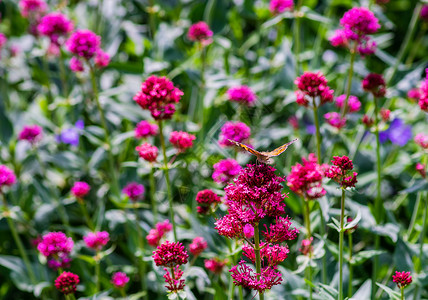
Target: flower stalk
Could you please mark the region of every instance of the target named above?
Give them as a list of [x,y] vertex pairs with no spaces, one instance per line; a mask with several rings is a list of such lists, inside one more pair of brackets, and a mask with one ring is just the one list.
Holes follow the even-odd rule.
[[167,193],[169,204],[169,213],[173,228],[174,241],[177,241],[177,237],[175,220],[173,206],[173,199],[170,181],[169,175],[169,171],[168,160],[166,154],[166,149],[163,131],[163,124],[162,120],[158,120],[159,130],[160,139],[163,156],[164,164],[164,172],[166,181],[167,189]]
[[158,215],[157,204],[155,196],[155,186],[154,167],[152,163],[149,177],[150,189],[150,196],[152,207],[153,217],[155,225],[156,224],[158,220]]
[[357,51],[358,43],[356,42],[354,42],[354,46],[351,50],[351,54],[350,65],[349,69],[347,85],[346,90],[346,96],[341,115],[342,115],[342,119],[346,114],[348,110],[348,104],[350,93],[351,93],[352,81],[354,71],[354,67],[355,59]]
[[[259,280],[260,279],[261,267],[260,245],[259,226],[259,224],[255,224],[254,229],[254,248],[255,254],[256,266],[257,280]],[[262,300],[264,299],[264,297],[263,293],[259,293],[259,299]]]
[[349,256],[349,263],[348,261],[349,267],[349,272],[348,291],[348,298],[351,298],[353,294],[353,287],[352,283],[353,277],[353,266],[351,260],[352,262],[353,248],[353,243],[352,234],[353,233],[349,232],[348,237]]
[[340,225],[339,240],[339,285],[338,289],[339,293],[339,300],[343,300],[343,250],[344,230],[344,221],[345,201],[345,190],[342,186],[341,205]]

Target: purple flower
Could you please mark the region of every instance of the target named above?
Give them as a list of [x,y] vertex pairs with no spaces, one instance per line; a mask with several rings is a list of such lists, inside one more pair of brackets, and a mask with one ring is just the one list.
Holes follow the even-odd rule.
[[57,142],[67,144],[69,144],[73,146],[78,146],[79,144],[79,140],[81,133],[84,128],[84,124],[83,120],[80,120],[75,123],[75,127],[69,128],[62,130],[60,134],[56,137]]
[[380,142],[384,143],[389,139],[392,143],[402,147],[402,146],[406,145],[408,141],[412,138],[412,129],[410,125],[406,125],[402,120],[397,118],[392,121],[389,128],[379,134]]

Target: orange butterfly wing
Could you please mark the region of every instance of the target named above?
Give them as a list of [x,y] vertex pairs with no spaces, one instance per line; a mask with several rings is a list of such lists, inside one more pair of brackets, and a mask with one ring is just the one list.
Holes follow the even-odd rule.
[[297,141],[299,139],[295,139],[277,148],[272,151],[268,152],[266,152],[266,155],[269,157],[273,157],[278,156],[285,151],[288,147],[290,145]]
[[237,146],[254,155],[258,157],[261,156],[265,156],[262,153],[248,146],[238,142],[232,140],[228,140],[233,143]]

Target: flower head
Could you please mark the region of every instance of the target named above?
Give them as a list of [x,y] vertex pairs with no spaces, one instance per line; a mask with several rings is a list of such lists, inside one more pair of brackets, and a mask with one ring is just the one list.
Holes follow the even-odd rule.
[[96,52],[94,60],[95,66],[99,68],[104,68],[108,66],[110,62],[110,55],[106,52],[101,49],[98,49]]
[[69,272],[62,272],[57,278],[55,281],[55,287],[62,293],[66,295],[75,293],[76,291],[76,287],[80,281],[79,276],[73,273]]
[[234,144],[229,141],[230,140],[236,141],[240,143],[244,142],[249,139],[249,138],[251,134],[251,129],[245,124],[241,122],[227,122],[222,126],[219,140],[219,144],[223,147],[233,146]]
[[165,278],[165,282],[168,284],[164,286],[171,292],[174,293],[180,292],[179,291],[184,289],[185,284],[185,280],[181,278],[183,274],[183,272],[178,265],[173,268],[171,268],[173,273],[173,275],[170,274],[170,270],[167,268],[163,268],[166,273],[163,277]]
[[73,22],[67,18],[64,14],[58,12],[54,12],[46,15],[42,17],[37,27],[39,33],[44,36],[49,37],[52,43],[56,45],[60,45],[64,42],[60,39],[63,38],[73,31],[74,27]]
[[412,277],[410,276],[410,272],[400,272],[396,271],[395,273],[396,274],[392,276],[393,280],[397,285],[397,287],[401,289],[407,287],[411,282],[412,284]]
[[212,175],[213,180],[218,183],[222,184],[226,184],[227,183],[235,177],[239,173],[242,168],[238,163],[236,160],[230,158],[228,159],[220,160],[218,163],[214,164],[214,171]]
[[230,272],[236,286],[242,286],[253,290],[257,290],[259,293],[263,293],[266,290],[271,289],[275,285],[281,284],[282,278],[281,273],[277,271],[277,266],[271,267],[270,266],[262,268],[261,273],[259,274],[253,271],[253,269],[246,264],[242,259],[236,266],[233,266]]
[[157,120],[170,119],[175,111],[175,103],[179,102],[183,93],[182,91],[174,86],[172,81],[165,77],[158,77],[153,75],[146,79],[146,81],[142,83],[140,91],[134,96],[134,100],[141,106],[141,108],[150,110],[152,117]]
[[254,227],[250,224],[246,224],[243,228],[243,233],[244,237],[247,237],[245,238],[250,239],[254,237]]
[[132,183],[127,184],[122,191],[123,193],[127,195],[130,200],[134,201],[141,200],[143,197],[144,199],[144,194],[145,190],[143,185],[135,182],[130,182]]
[[386,83],[382,75],[380,74],[371,73],[365,77],[362,82],[362,86],[365,91],[372,93],[374,97],[384,97],[386,93]]
[[247,86],[246,85],[242,85],[242,86],[233,87],[228,90],[227,93],[229,101],[236,102],[242,104],[248,105],[248,106],[252,105],[255,101],[256,100],[256,96],[252,90]]
[[79,144],[80,135],[81,135],[84,128],[84,124],[83,120],[80,120],[76,122],[74,127],[63,129],[60,134],[56,137],[56,139],[58,143],[62,142],[62,143],[71,145],[77,147]]
[[347,176],[348,172],[353,169],[353,164],[349,157],[345,156],[340,157],[338,156],[334,156],[332,162],[333,164],[325,173],[327,177],[331,178],[340,184],[344,188],[350,187],[354,187],[357,182],[357,173],[353,172],[351,176]]
[[141,145],[136,147],[136,151],[138,151],[140,157],[149,162],[154,162],[157,160],[158,152],[158,148],[148,143],[144,143]]
[[[361,107],[361,103],[356,96],[352,96],[351,94],[348,99],[348,109],[349,113],[357,112],[359,111]],[[341,95],[336,98],[335,103],[338,108],[342,108],[346,99],[346,95]]]
[[90,30],[85,29],[83,30],[78,30],[73,33],[67,41],[66,44],[69,51],[79,57],[86,59],[90,59],[96,54],[100,47],[101,39],[100,37]]
[[329,40],[332,46],[335,47],[348,47],[348,43],[349,43],[347,35],[345,30],[343,29],[337,29],[333,35],[331,36]]
[[191,255],[197,256],[201,254],[208,246],[207,243],[203,237],[195,237],[192,242],[189,246],[189,251],[193,254]]
[[48,259],[48,266],[54,269],[68,267],[71,260],[69,256],[73,248],[74,243],[71,237],[67,237],[64,233],[60,232],[50,232],[43,236],[41,241],[37,246],[38,251]]
[[13,171],[6,166],[4,165],[0,165],[0,193],[3,186],[12,186],[16,181],[16,177]]
[[428,22],[428,5],[424,4],[426,5],[423,5],[420,12],[420,16],[421,20],[425,21],[423,22]]
[[383,108],[381,108],[380,111],[380,113],[382,120],[386,122],[389,121],[390,117],[390,113],[391,111],[387,109]]
[[210,29],[209,25],[206,23],[202,21],[200,21],[190,26],[187,36],[191,41],[196,41],[201,43],[204,45],[208,45],[212,43],[212,39],[213,33]]
[[322,181],[324,177],[325,167],[317,163],[317,157],[312,153],[308,155],[308,159],[303,158],[303,164],[296,163],[298,164],[292,166],[290,174],[287,177],[287,185],[292,191],[301,196],[307,199],[316,199],[324,196],[326,192],[322,185]]
[[146,138],[150,136],[154,136],[157,135],[159,130],[158,125],[147,122],[149,121],[144,120],[140,122],[139,122],[136,127],[134,131],[135,133],[135,137],[140,138]]
[[319,97],[320,105],[333,100],[333,90],[328,87],[326,77],[320,72],[315,73],[309,72],[305,72],[304,74],[297,78],[294,82],[298,89],[295,93],[297,98],[296,103],[303,106],[308,106],[311,100]]
[[415,167],[415,169],[424,179],[426,176],[426,165],[419,162],[418,162]]
[[85,71],[84,70],[84,65],[82,61],[77,57],[73,56],[70,60],[69,62],[69,66],[71,70],[72,71],[76,73]]
[[77,198],[82,198],[88,194],[90,190],[90,187],[88,183],[81,181],[79,182],[75,182],[71,190],[72,195],[76,197]]
[[269,5],[269,9],[272,14],[279,14],[289,10],[292,10],[294,6],[294,0],[271,0]]
[[44,0],[20,0],[19,5],[21,13],[23,17],[32,19],[36,20],[42,16],[46,11],[48,7]]
[[87,247],[92,249],[95,250],[100,251],[108,242],[110,240],[109,233],[105,231],[100,231],[102,232],[91,232],[84,236],[83,239]]
[[421,92],[420,92],[419,88],[414,88],[410,90],[409,90],[407,94],[407,97],[411,100],[415,101],[419,100],[421,96]]
[[270,224],[269,227],[266,224],[264,225],[265,229],[262,234],[265,238],[266,242],[271,243],[281,243],[286,241],[295,239],[300,231],[296,228],[291,228],[292,223],[289,217],[278,217],[275,219],[275,223]]
[[422,134],[424,133],[418,133],[414,138],[415,143],[422,147],[424,149],[428,149],[428,135]]
[[33,144],[40,140],[42,135],[42,129],[40,126],[36,125],[26,125],[28,126],[24,126],[24,127],[19,134],[18,139],[21,140],[26,140],[31,143]]
[[308,238],[310,239],[303,239],[301,243],[301,248],[299,250],[302,254],[306,256],[311,253],[313,252],[313,248],[312,244],[313,240],[313,237]]
[[199,191],[196,196],[196,202],[201,205],[197,207],[197,212],[200,214],[205,214],[209,213],[212,209],[214,207],[219,203],[221,202],[221,200],[219,196],[211,190],[209,189],[204,189],[206,190]]
[[188,262],[188,255],[186,250],[184,246],[179,242],[171,242],[167,241],[157,247],[157,250],[153,252],[153,258],[156,266],[163,266],[173,268],[171,267],[179,266]]
[[111,282],[114,286],[116,288],[121,289],[119,288],[124,288],[129,281],[130,280],[126,273],[122,272],[115,272],[112,277]]
[[160,241],[165,235],[167,233],[171,231],[172,229],[172,224],[169,223],[169,220],[165,220],[165,221],[157,223],[155,226],[155,228],[151,229],[146,237],[147,240],[149,245],[153,247],[157,247],[159,245]]
[[371,39],[367,37],[363,38],[362,38],[357,48],[357,52],[363,57],[371,55],[375,53],[377,49],[377,43]]
[[205,259],[204,261],[204,267],[215,274],[220,274],[227,263],[227,260],[221,260],[218,258],[214,258],[210,259]]
[[361,120],[364,125],[369,128],[370,127],[374,124],[374,122],[373,118],[372,118],[365,114],[362,118]]
[[327,123],[333,127],[338,129],[339,130],[342,128],[346,125],[346,118],[344,117],[342,118],[340,114],[336,112],[330,112],[323,115]]
[[347,36],[349,39],[356,40],[366,35],[375,33],[380,27],[378,20],[371,11],[364,7],[354,7],[345,13],[340,22],[344,29],[348,31]]
[[172,131],[169,140],[172,145],[179,151],[177,152],[183,152],[187,149],[192,147],[193,146],[193,142],[196,138],[196,136],[183,131]]

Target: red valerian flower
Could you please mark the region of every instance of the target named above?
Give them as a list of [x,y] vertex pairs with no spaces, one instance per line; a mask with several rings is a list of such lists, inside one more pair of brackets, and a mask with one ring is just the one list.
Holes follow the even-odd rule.
[[16,177],[13,171],[6,166],[4,165],[0,165],[0,193],[3,186],[12,186],[16,181]]
[[155,226],[155,228],[151,229],[146,237],[147,240],[149,245],[153,247],[157,247],[159,244],[160,240],[164,237],[166,233],[170,232],[172,229],[172,225],[173,224],[169,223],[169,220],[165,220],[165,221],[157,223]]
[[241,122],[227,122],[222,126],[221,131],[221,133],[219,137],[219,144],[223,147],[228,147],[236,145],[228,140],[231,140],[235,141],[241,143],[242,143],[246,141],[250,138],[251,132],[251,130],[245,123]]
[[91,189],[89,184],[85,182],[81,181],[77,182],[76,181],[71,189],[71,194],[77,198],[82,198],[88,194],[90,190]]
[[212,43],[212,39],[213,33],[210,29],[209,25],[206,23],[202,21],[200,21],[190,26],[187,36],[188,36],[189,40],[194,41],[200,42],[204,46],[208,45]]
[[295,93],[297,98],[296,100],[297,104],[307,107],[311,103],[309,102],[319,97],[320,105],[332,101],[334,91],[326,84],[328,83],[324,75],[320,72],[315,73],[309,72],[305,72],[304,74],[296,78],[295,82],[294,82],[298,89]]
[[420,134],[416,134],[416,136],[414,138],[415,143],[422,147],[424,149],[428,149],[428,135],[422,134],[424,133],[418,133]]
[[62,272],[57,278],[55,281],[55,287],[62,293],[66,295],[75,293],[76,292],[76,288],[79,282],[80,282],[79,277],[79,276],[70,272]]
[[364,115],[362,118],[362,120],[361,120],[364,125],[369,128],[370,127],[374,124],[374,121],[372,117],[371,119],[368,115]]
[[200,214],[206,214],[210,212],[217,204],[221,202],[221,198],[215,193],[212,190],[208,189],[204,189],[206,190],[199,191],[196,196],[196,202],[201,205],[197,207],[197,212]]
[[365,91],[372,93],[374,97],[384,97],[386,93],[386,83],[382,75],[374,73],[371,73],[365,77],[362,82],[362,86]]
[[179,242],[173,242],[165,241],[164,243],[157,247],[156,251],[153,252],[153,258],[156,266],[163,266],[171,268],[177,266],[188,263],[188,255],[186,250],[184,246]]
[[111,283],[117,288],[124,288],[129,281],[130,280],[126,273],[122,272],[117,272],[112,275]]
[[312,244],[313,240],[313,237],[308,238],[310,239],[303,239],[301,243],[301,248],[299,250],[302,254],[306,256],[312,253],[313,252],[313,248]]
[[84,235],[83,239],[87,247],[95,250],[100,251],[108,242],[110,240],[109,233],[105,231],[100,231],[102,232],[89,232],[85,237]]
[[247,86],[246,85],[242,85],[242,86],[233,87],[228,90],[227,93],[229,101],[235,102],[249,106],[253,104],[256,100],[256,96],[252,90]]
[[138,151],[140,157],[149,162],[154,162],[157,160],[158,152],[158,148],[148,143],[144,143],[141,145],[136,147],[136,151]]
[[150,136],[154,136],[157,135],[159,130],[158,125],[149,123],[148,121],[144,120],[140,122],[139,122],[136,127],[134,131],[135,133],[135,137],[140,138],[146,138]]
[[412,283],[412,277],[410,276],[410,272],[400,272],[396,271],[395,273],[396,274],[392,276],[393,280],[393,282],[397,284],[397,287],[401,289],[406,287],[410,284]]
[[214,181],[221,184],[225,184],[231,181],[239,173],[242,168],[236,160],[230,158],[228,159],[221,160],[213,166],[214,170],[212,177]]
[[192,242],[189,246],[189,250],[194,256],[198,256],[199,255],[208,247],[207,243],[203,237],[195,237]]
[[136,201],[141,199],[144,198],[144,194],[145,190],[143,185],[135,182],[130,182],[132,183],[127,184],[122,191],[123,193],[127,195],[130,200],[135,202]]
[[220,274],[227,263],[229,261],[225,260],[221,260],[218,258],[211,258],[213,259],[208,259],[204,260],[204,267],[215,274]]
[[40,140],[42,135],[42,129],[40,126],[36,125],[26,125],[28,126],[24,126],[24,127],[19,134],[18,139],[21,140],[25,140],[33,144]]
[[183,131],[172,131],[169,140],[172,145],[176,148],[177,148],[178,152],[183,152],[187,149],[192,147],[193,145],[193,141],[197,138],[193,135]]
[[347,32],[347,37],[353,40],[357,40],[366,35],[375,33],[380,27],[378,20],[371,11],[364,7],[354,7],[346,12],[340,21],[340,23],[344,28]]
[[334,158],[331,162],[334,164],[327,170],[326,175],[327,177],[331,178],[340,184],[342,188],[354,187],[357,182],[357,177],[358,173],[354,172],[349,176],[346,174],[353,169],[353,164],[349,157],[345,156],[340,157],[335,155]]
[[333,127],[338,129],[339,130],[342,128],[346,125],[346,118],[344,117],[342,118],[340,114],[336,112],[330,112],[323,115],[328,124]]
[[181,279],[183,272],[178,265],[175,267],[171,268],[172,276],[169,271],[168,268],[163,268],[166,273],[163,277],[164,277],[166,283],[168,284],[164,286],[171,292],[176,293],[179,291],[184,289],[185,283],[185,279]]
[[101,41],[101,37],[97,35],[93,32],[89,30],[86,29],[82,30],[78,30],[73,33],[67,41],[66,45],[69,51],[79,57],[86,59],[90,59],[96,54],[100,47]]
[[278,14],[282,13],[286,11],[292,10],[294,6],[294,0],[271,0],[269,5],[269,9],[271,13],[275,15]]

